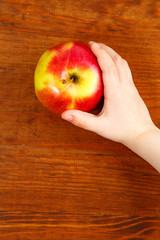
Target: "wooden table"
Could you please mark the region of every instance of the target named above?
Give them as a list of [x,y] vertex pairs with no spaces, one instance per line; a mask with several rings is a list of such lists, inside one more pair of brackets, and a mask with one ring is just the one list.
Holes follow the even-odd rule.
[[160,240],[160,175],[147,163],[128,149],[120,144],[107,140],[93,133],[75,127],[64,121],[58,116],[51,113],[40,104],[35,95],[33,81],[34,69],[41,54],[47,49],[65,41],[74,40],[86,43],[90,40],[102,42],[110,46],[129,62],[135,83],[151,114],[152,118],[156,125],[160,128],[160,2],[155,0],[95,0],[91,1],[55,0],[0,0],[0,7],[0,137],[0,240],[73,240],[122,239],[135,240],[143,239]]

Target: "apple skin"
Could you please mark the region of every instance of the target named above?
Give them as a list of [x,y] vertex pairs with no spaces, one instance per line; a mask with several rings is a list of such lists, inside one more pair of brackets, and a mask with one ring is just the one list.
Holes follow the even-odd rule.
[[71,109],[75,109],[88,112],[94,109],[100,100],[103,94],[103,90],[102,73],[97,62],[96,58],[89,48],[85,45],[79,42],[72,41],[63,43],[44,52],[40,58],[35,70],[34,80],[35,84],[35,91],[38,98],[41,103],[48,109],[52,112],[60,115],[66,110]]

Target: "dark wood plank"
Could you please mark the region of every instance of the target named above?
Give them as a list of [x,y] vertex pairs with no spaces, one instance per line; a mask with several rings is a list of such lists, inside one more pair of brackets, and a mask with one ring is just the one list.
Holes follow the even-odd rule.
[[159,69],[160,55],[160,5],[158,0],[113,0],[105,1],[101,0],[85,1],[61,0],[38,1],[14,0],[0,0],[0,74],[1,78],[0,97],[0,223],[0,240],[63,239],[67,240],[94,239],[126,239],[130,240],[147,239],[160,240],[160,175],[142,159],[123,146],[105,139],[93,133],[75,127],[64,121],[59,117],[46,110],[38,101],[35,95],[33,81],[34,70],[41,53],[51,47],[65,41],[74,40],[86,43],[91,40],[105,43],[113,48],[128,61],[131,68],[135,83],[150,112],[155,124],[160,128],[160,73]]

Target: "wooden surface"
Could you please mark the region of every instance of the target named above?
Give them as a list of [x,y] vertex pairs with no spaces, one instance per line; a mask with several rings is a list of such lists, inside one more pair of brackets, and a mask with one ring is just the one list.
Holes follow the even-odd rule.
[[156,125],[160,128],[160,2],[155,0],[82,0],[78,1],[70,0],[29,0],[0,0],[0,153],[0,240],[73,240],[122,239],[135,240],[143,239],[160,240],[160,176],[149,164],[120,144],[109,141],[95,134],[75,127],[45,109],[38,101],[35,95],[33,81],[34,69],[41,54],[47,49],[64,41],[75,40],[86,43],[90,40],[102,42],[110,46],[129,62],[133,75],[135,83],[151,114],[152,118]]

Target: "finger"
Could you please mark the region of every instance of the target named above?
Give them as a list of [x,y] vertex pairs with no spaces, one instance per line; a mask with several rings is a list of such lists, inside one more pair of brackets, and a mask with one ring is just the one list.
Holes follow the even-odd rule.
[[[111,57],[117,68],[117,69],[120,79],[122,82],[127,80],[127,81],[129,80],[133,82],[133,80],[130,68],[126,60],[125,60],[116,52],[111,48],[102,43],[99,43],[100,46],[106,50]],[[126,78],[127,77],[129,78]]]
[[89,44],[93,53],[94,53],[97,58],[97,60],[102,71],[104,87],[104,94],[112,94],[117,92],[119,88],[119,83],[120,83],[119,79],[119,75],[116,66],[108,52],[98,44],[94,42],[89,42]]
[[74,125],[90,131],[97,132],[98,132],[99,129],[101,125],[100,122],[100,118],[98,116],[85,112],[77,110],[68,110],[64,112],[63,112],[61,116],[62,118],[63,119],[70,122]]

